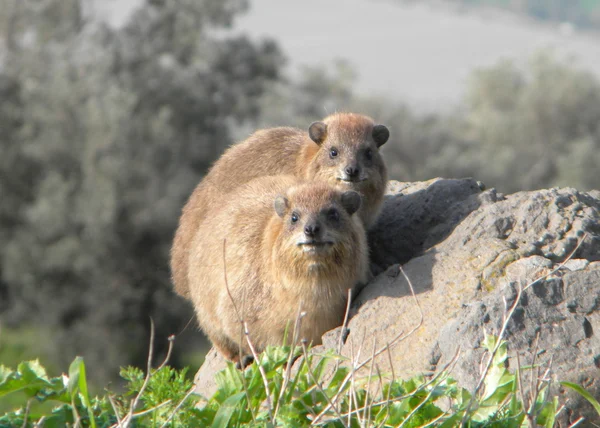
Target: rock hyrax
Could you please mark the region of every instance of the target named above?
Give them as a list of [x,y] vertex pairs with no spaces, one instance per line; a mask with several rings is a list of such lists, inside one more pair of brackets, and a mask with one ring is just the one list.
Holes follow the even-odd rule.
[[366,280],[368,268],[368,252],[364,227],[355,214],[361,203],[361,196],[355,191],[340,191],[324,182],[311,181],[303,183],[293,176],[274,176],[255,179],[224,197],[220,207],[209,212],[199,226],[190,249],[188,278],[191,298],[201,327],[218,350],[228,359],[239,362],[240,347],[243,355],[250,354],[245,338],[241,334],[240,316],[247,323],[251,340],[259,353],[267,345],[281,345],[288,322],[293,328],[300,306],[306,314],[302,321],[300,337],[319,344],[323,333],[343,323],[348,289]]
[[229,148],[215,164],[195,190],[184,207],[171,252],[171,270],[175,290],[184,297],[190,297],[187,282],[189,252],[192,238],[200,222],[217,201],[237,187],[257,177],[282,174],[290,174],[300,178],[324,180],[341,190],[354,190],[362,195],[362,204],[358,214],[367,229],[373,225],[380,211],[387,182],[387,170],[378,149],[389,139],[389,130],[383,125],[376,125],[372,119],[366,116],[352,113],[337,113],[310,125],[308,131],[287,127],[259,130],[244,141]]

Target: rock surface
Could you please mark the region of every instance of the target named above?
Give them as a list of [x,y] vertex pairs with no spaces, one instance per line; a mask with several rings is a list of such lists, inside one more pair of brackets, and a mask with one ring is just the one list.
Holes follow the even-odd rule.
[[[381,218],[369,235],[373,272],[380,272],[354,300],[349,325],[350,333],[342,349],[343,354],[350,356],[362,347],[363,353],[370,352],[375,341],[378,348],[394,340],[399,334],[413,332],[391,349],[391,357],[378,358],[377,364],[382,371],[393,369],[396,376],[404,377],[441,370],[458,353],[458,359],[451,374],[463,386],[472,390],[478,378],[483,351],[480,346],[485,331],[496,334],[500,331],[506,306],[510,308],[521,289],[522,293],[506,331],[511,370],[517,366],[517,353],[522,366],[531,364],[532,355],[536,354],[536,362],[550,366],[556,379],[579,383],[596,397],[600,396],[600,191],[584,193],[573,189],[553,189],[502,195],[493,190],[483,191],[480,183],[470,179],[454,180],[436,179],[421,183],[391,182]],[[569,400],[559,422],[566,426],[581,414],[594,420],[598,418],[589,404],[575,394],[557,389],[558,394],[568,394]],[[214,392],[213,373],[224,363],[213,351],[197,375],[197,391],[206,396]],[[325,335],[323,346],[337,347],[338,329]],[[415,295],[413,296],[406,278],[410,279]]]

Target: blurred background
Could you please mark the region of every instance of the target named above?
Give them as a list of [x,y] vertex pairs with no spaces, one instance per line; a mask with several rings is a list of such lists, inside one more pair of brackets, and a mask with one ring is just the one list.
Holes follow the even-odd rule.
[[567,185],[582,190],[600,188],[600,0],[456,0],[452,1],[352,0],[253,0],[0,0],[0,363],[14,367],[18,361],[39,357],[55,376],[77,355],[85,356],[89,374],[98,387],[118,384],[118,367],[129,364],[146,366],[150,316],[156,324],[157,361],[165,352],[168,334],[178,334],[172,364],[199,366],[207,345],[197,330],[191,306],[171,292],[168,264],[170,245],[182,206],[207,169],[225,148],[260,127],[291,124],[302,128],[336,110],[363,112],[389,127],[393,136],[383,148],[392,179],[407,181],[471,176],[504,193]]

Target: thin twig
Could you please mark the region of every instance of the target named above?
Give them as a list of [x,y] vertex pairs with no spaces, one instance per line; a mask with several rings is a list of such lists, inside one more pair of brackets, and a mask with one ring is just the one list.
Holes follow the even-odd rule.
[[[157,410],[158,409],[163,407],[171,403],[173,401],[170,399],[167,400],[151,408],[132,414],[132,420],[141,416],[143,416],[151,413]],[[131,421],[127,421],[128,424]]]
[[240,323],[243,323],[243,320],[239,311],[236,304],[229,287],[227,275],[226,258],[226,239],[224,239],[223,242],[223,265],[224,281],[228,295],[233,306],[235,312],[237,316]]
[[225,238],[223,241],[223,249],[222,253],[223,263],[223,268],[224,282],[227,293],[231,302],[240,325],[240,338],[239,345],[238,349],[239,353],[238,355],[240,368],[243,369],[242,365],[243,359],[243,354],[241,344],[243,341],[244,334],[243,319],[241,314],[238,308],[231,292],[228,282],[227,274],[226,253],[226,243],[227,239]]
[[[428,403],[431,397],[435,391],[435,388],[431,388],[431,389],[425,398],[415,407],[413,409],[402,422],[398,427],[403,427],[407,423],[408,423],[414,414],[421,409],[424,405]],[[447,373],[445,377],[449,376],[447,375]]]
[[[376,352],[375,355],[370,357],[356,367],[356,371],[363,367],[375,358],[385,351],[396,345],[412,335],[415,331],[419,329],[423,323],[424,318],[422,309],[414,290],[412,283],[400,265],[399,269],[407,281],[413,297],[416,303],[420,313],[420,319],[417,325],[405,335],[403,331],[402,331],[397,335],[387,344]],[[343,381],[340,389],[334,398],[334,403],[338,399],[340,395],[350,378],[351,374],[350,372]],[[313,422],[313,424],[316,424],[330,408],[328,404],[321,412]]]
[[177,333],[177,336],[179,336],[185,332],[189,326],[193,321],[195,319],[195,315],[192,315],[186,324],[183,328],[183,329],[178,332],[180,333]]
[[[327,394],[322,388],[316,378],[308,361],[308,352],[306,342],[306,340],[301,340],[301,344],[304,358],[306,362],[307,370],[311,378],[316,389],[318,389],[321,394],[327,399],[329,405],[333,410],[336,415],[344,426],[344,427],[348,428],[348,425],[344,423],[342,417]],[[316,417],[313,421],[313,426],[317,421]],[[317,414],[317,419],[319,416]]]
[[[537,414],[536,403],[539,395],[544,387],[545,383],[549,388],[550,381],[549,374],[552,367],[553,359],[552,357],[542,377],[539,377],[539,367],[535,367],[538,372],[537,378],[535,386],[535,393],[532,398],[532,409],[533,413],[531,419],[530,419],[533,427],[537,426]],[[543,407],[547,401],[548,395],[546,392],[541,407]]]
[[294,325],[294,330],[292,336],[292,340],[289,353],[287,362],[286,369],[280,392],[274,414],[275,419],[276,418],[280,407],[281,401],[283,397],[291,376],[292,364],[296,346],[300,332],[302,320],[307,313],[302,311],[302,303],[300,303],[297,316]]
[[[382,394],[384,390],[383,377],[380,370],[378,366],[376,368],[379,380],[379,388]],[[386,407],[386,415],[384,419],[380,424],[380,426],[384,426],[386,421],[389,417],[389,407]],[[388,387],[387,397],[388,403],[389,405],[389,400],[391,388],[391,387],[392,386]],[[371,407],[374,407],[374,400],[370,403]]]
[[[395,402],[400,401],[413,396],[419,391],[420,391],[439,381],[440,383],[448,377],[459,358],[460,352],[459,348],[452,359],[443,367],[441,371],[434,376],[427,382],[422,385],[414,391],[408,394],[392,398],[390,398],[389,389],[387,399],[376,402],[371,403],[371,406],[378,406],[385,405],[389,413],[389,404]],[[349,413],[355,413],[360,411],[364,411],[364,407],[350,412]],[[348,413],[344,413],[343,416],[346,416]]]
[[451,360],[436,374],[427,382],[425,383],[412,393],[390,399],[377,402],[373,405],[381,405],[390,402],[398,401],[414,395],[414,393],[428,387],[433,384],[439,381],[440,383],[448,377],[452,371],[459,358],[460,354],[460,347],[455,353]]
[[[242,362],[243,364],[242,345],[244,333],[244,322],[242,316],[239,311],[229,287],[228,280],[227,272],[226,253],[226,238],[223,241],[223,265],[224,281],[227,293],[233,306],[235,312],[237,316],[240,327],[240,338],[238,346],[238,359],[241,371],[243,371]],[[251,402],[251,399],[247,385],[246,378],[243,373],[240,373],[240,378],[246,397],[249,406]],[[256,423],[254,412],[250,412],[254,423]]]
[[196,387],[192,387],[186,394],[184,397],[177,405],[171,413],[168,418],[161,427],[162,428],[166,427],[167,425],[183,405],[186,400],[194,393]]
[[[123,419],[119,426],[128,427],[133,419],[140,414],[134,414],[136,408],[149,382],[154,373],[152,371],[152,362],[154,350],[155,330],[153,319],[150,317],[150,326],[151,328],[149,349],[147,363],[146,375],[144,381],[140,390],[131,403],[129,412]],[[163,368],[167,364],[172,352],[175,336],[171,335],[168,339],[169,341],[169,347],[165,358],[155,372]],[[142,414],[148,413],[145,410]]]
[[27,421],[29,414],[31,402],[31,399],[29,399],[26,404],[23,420],[22,428],[26,428],[27,426]]
[[155,371],[158,371],[165,367],[168,362],[170,359],[174,345],[174,343],[176,336],[174,335],[170,335],[167,339],[169,344],[168,347],[167,353],[165,357],[165,358],[161,364]]
[[437,426],[437,423],[442,419],[447,416],[450,412],[451,411],[447,410],[431,421],[425,425],[420,426],[419,428],[425,428],[433,426]]
[[117,419],[117,426],[120,427],[122,426],[122,421],[119,415],[119,412],[112,396],[108,394],[108,398],[111,405],[114,411],[116,419]]
[[355,360],[356,361],[360,359],[360,355],[364,341],[364,330],[363,332],[363,338],[361,342],[359,347],[358,352],[355,357],[354,350],[354,340],[351,341],[351,359],[352,367],[351,371],[350,390],[350,404],[348,416],[348,426],[351,426],[352,400],[354,401],[357,411],[355,412],[358,420],[359,426],[363,426],[360,416],[360,412],[358,410],[360,405],[356,392],[356,374],[357,370],[354,369]]
[[388,351],[387,353],[391,371],[392,375],[392,380],[394,380],[396,379],[394,367],[392,359],[391,350],[388,343],[387,351]]
[[531,426],[535,428],[536,422],[536,403],[538,395],[538,387],[539,385],[538,380],[539,374],[539,370],[536,366],[537,351],[539,342],[539,335],[540,337],[539,330],[536,334],[536,338],[535,342],[534,347],[531,366],[531,375],[530,388],[531,406],[527,412],[527,416],[530,421]]
[[155,330],[154,322],[153,322],[152,318],[150,319],[151,329],[148,358],[147,361],[147,370],[146,375],[144,381],[140,390],[134,399],[131,403],[130,410],[129,414],[125,417],[125,427],[129,426],[132,416],[147,385],[151,376],[152,368],[152,361],[154,348]]
[[407,334],[410,335],[419,328],[420,328],[423,323],[424,319],[424,316],[422,308],[420,303],[414,291],[414,288],[410,279],[405,272],[402,266],[403,265],[399,265],[399,270],[403,275],[407,282],[411,291],[411,293],[419,310],[420,318],[420,320],[416,327]]
[[[373,362],[370,366],[369,374],[367,383],[366,402],[368,411],[369,410],[368,414],[364,414],[363,417],[367,419],[367,423],[366,426],[369,426],[371,417],[371,406],[368,406],[370,393],[373,370],[375,363]],[[375,337],[373,338],[372,355],[374,355],[376,348],[376,339]],[[374,398],[371,400],[374,401]],[[365,413],[367,413],[366,411],[365,409]]]
[[518,351],[516,355],[517,361],[517,377],[519,394],[521,398],[521,400],[523,404],[523,411],[526,412],[528,411],[529,407],[528,397],[526,397],[523,390],[522,381],[522,376],[520,358],[518,353]]
[[351,303],[352,293],[352,289],[348,289],[348,295],[346,308],[343,322],[338,344],[338,349],[336,353],[341,354],[344,341],[344,336],[347,330],[347,326],[348,322],[349,314]]
[[271,395],[268,384],[268,380],[266,374],[262,365],[260,362],[258,355],[250,339],[247,323],[245,321],[243,324],[244,328],[244,332],[248,345],[255,360],[262,378],[264,384],[266,395],[266,399],[270,420],[274,425],[272,402]]
[[583,417],[581,417],[578,419],[570,425],[569,426],[568,428],[572,428],[578,425],[584,421],[585,421],[585,418]]

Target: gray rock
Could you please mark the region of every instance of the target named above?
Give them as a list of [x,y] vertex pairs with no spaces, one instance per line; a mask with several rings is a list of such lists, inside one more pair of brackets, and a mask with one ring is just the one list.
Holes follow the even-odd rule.
[[494,191],[486,193],[486,197],[480,197],[481,191],[477,181],[470,179],[457,179],[449,180],[435,179],[426,182],[410,183],[401,183],[393,180],[389,183],[382,211],[377,223],[369,232],[369,240],[371,256],[371,262],[383,269],[394,263],[404,263],[446,238],[454,227],[467,215],[489,199],[495,200],[497,196]]
[[[534,353],[538,364],[551,365],[554,378],[581,384],[596,397],[600,396],[600,192],[583,193],[573,189],[550,189],[503,196],[493,190],[481,191],[482,187],[473,179],[455,180],[436,179],[423,183],[390,183],[381,219],[369,235],[373,271],[380,272],[354,300],[349,325],[350,333],[341,352],[348,356],[361,347],[370,350],[374,340],[379,348],[400,335],[411,333],[391,349],[391,357],[380,358],[376,363],[382,372],[393,370],[400,377],[439,371],[459,352],[452,374],[462,386],[472,389],[479,378],[483,351],[480,345],[485,332],[496,334],[500,331],[506,306],[514,303],[520,288],[524,291],[505,332],[509,344],[510,368],[517,368],[517,355],[522,366],[531,364]],[[559,422],[566,427],[581,414],[593,419],[598,417],[589,404],[576,395],[556,388],[562,402],[568,395],[569,400]],[[206,391],[214,373],[213,362],[208,358],[198,374],[199,389]],[[339,332],[334,330],[325,336],[324,347],[337,348]],[[414,297],[406,277],[411,280]],[[561,265],[570,255],[572,259]]]

